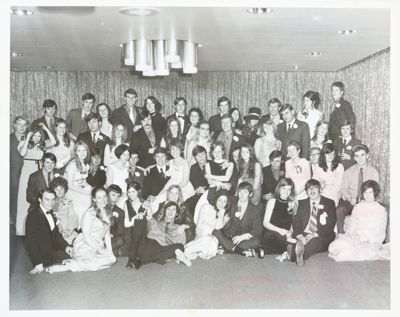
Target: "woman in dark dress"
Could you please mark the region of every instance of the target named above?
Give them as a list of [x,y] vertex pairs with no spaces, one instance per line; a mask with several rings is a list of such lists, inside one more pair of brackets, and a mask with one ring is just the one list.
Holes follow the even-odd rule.
[[182,132],[180,129],[180,125],[178,121],[175,117],[170,117],[167,122],[167,130],[166,134],[161,141],[160,146],[166,148],[169,152],[171,148],[171,144],[176,142],[180,142],[185,145],[185,138],[182,134]]
[[278,182],[275,193],[275,198],[270,199],[267,204],[263,222],[263,225],[265,229],[261,241],[261,245],[266,254],[280,254],[287,250],[287,245],[293,242],[291,236],[292,232],[290,231],[293,217],[297,210],[297,202],[295,199],[295,190],[293,181],[289,178],[283,178]]
[[167,120],[162,116],[160,112],[161,112],[162,106],[160,102],[157,98],[153,96],[150,96],[145,99],[144,106],[144,108],[148,110],[150,112],[152,120],[152,126],[155,132],[156,131],[157,131],[159,135],[164,135],[166,134],[167,126]]

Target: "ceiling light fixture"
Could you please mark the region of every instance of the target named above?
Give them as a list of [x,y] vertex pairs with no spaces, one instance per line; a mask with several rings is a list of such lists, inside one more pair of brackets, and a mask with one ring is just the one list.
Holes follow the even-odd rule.
[[123,44],[121,50],[121,56],[122,66],[134,66],[136,71],[142,71],[144,76],[166,76],[170,74],[169,69],[183,69],[183,73],[188,74],[193,74],[198,72],[197,63],[198,65],[198,56],[197,52],[199,45],[195,42],[183,40],[164,40],[160,39],[154,40],[140,39],[136,39]]
[[320,52],[311,52],[309,53],[308,54],[308,55],[313,56],[320,56],[323,54]]
[[357,33],[357,30],[353,29],[346,29],[344,30],[340,30],[336,32],[339,34],[347,35]]
[[271,8],[248,8],[247,11],[248,13],[253,14],[264,14],[273,12],[273,9]]
[[54,69],[54,67],[52,66],[46,66],[42,67],[42,69]]
[[130,16],[150,16],[158,14],[158,13],[160,10],[156,8],[150,7],[127,7],[119,10],[119,13],[123,15]]
[[23,54],[18,52],[12,52],[11,55],[12,57],[16,57],[23,56]]
[[10,12],[11,14],[19,16],[29,16],[33,14],[33,11],[29,10],[19,9],[11,9]]
[[294,65],[292,68],[295,70],[301,69],[303,67],[300,65]]

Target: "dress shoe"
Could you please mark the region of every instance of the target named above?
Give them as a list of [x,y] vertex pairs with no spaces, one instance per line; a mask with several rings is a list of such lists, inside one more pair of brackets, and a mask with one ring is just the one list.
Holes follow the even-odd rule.
[[287,256],[289,261],[294,261],[295,257],[295,246],[292,244],[288,244],[287,247]]
[[303,259],[304,251],[304,244],[300,241],[299,240],[296,244],[295,248],[296,258],[296,262],[298,266],[304,266],[304,257]]
[[238,254],[242,256],[246,256],[245,250],[238,246],[235,246],[232,251],[234,252],[232,253]]
[[265,254],[263,248],[260,246],[257,250],[257,252],[256,250],[259,259],[263,259]]
[[134,269],[138,270],[139,269],[141,265],[141,261],[138,259],[134,260],[128,260],[128,262],[126,266],[127,269]]

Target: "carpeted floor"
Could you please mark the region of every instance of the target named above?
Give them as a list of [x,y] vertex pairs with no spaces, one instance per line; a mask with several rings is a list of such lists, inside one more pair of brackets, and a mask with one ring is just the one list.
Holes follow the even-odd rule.
[[10,273],[10,310],[62,309],[183,309],[222,308],[233,309],[237,308],[256,309],[390,309],[390,261],[336,263],[328,257],[326,253],[317,255],[308,260],[302,269],[292,263],[276,261],[273,256],[267,256],[263,259],[242,257],[237,255],[220,255],[210,260],[195,260],[191,268],[171,261],[164,265],[152,264],[144,265],[137,271],[125,270],[126,258],[119,258],[117,263],[109,269],[96,272],[41,274],[33,277],[27,273],[32,267],[23,247],[21,238],[12,238],[11,242]]

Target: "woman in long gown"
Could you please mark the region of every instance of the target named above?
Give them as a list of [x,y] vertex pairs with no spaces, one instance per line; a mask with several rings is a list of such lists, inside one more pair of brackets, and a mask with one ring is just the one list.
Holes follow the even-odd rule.
[[298,112],[297,119],[305,122],[308,124],[310,131],[310,136],[313,136],[317,123],[317,122],[321,121],[323,116],[321,111],[318,108],[320,101],[320,97],[318,92],[312,91],[307,91],[303,96],[304,107],[303,107],[302,111]]
[[199,126],[200,124],[203,120],[203,115],[200,109],[201,108],[194,107],[189,110],[188,115],[190,123],[190,125],[186,134],[185,139],[184,155],[185,159],[187,159],[189,164],[191,164],[191,159],[192,159],[191,155],[190,155],[189,159],[187,155],[192,153],[188,153],[188,146],[190,142],[195,140],[199,138],[199,131],[200,133]]
[[111,134],[113,129],[113,126],[111,120],[111,110],[109,106],[105,103],[101,103],[96,106],[96,113],[99,115],[101,123],[100,132],[104,134],[108,137],[111,138]]
[[339,163],[340,159],[337,153],[335,153],[334,147],[332,143],[328,143],[324,145],[320,154],[318,165],[314,167],[313,174],[313,178],[317,180],[321,183],[321,195],[333,200],[337,207],[339,199],[341,187],[344,174],[344,169],[343,164]]
[[270,163],[269,156],[272,151],[281,149],[281,142],[275,136],[276,131],[276,127],[270,118],[263,116],[260,121],[260,132],[262,136],[255,141],[254,149],[255,155],[259,162],[261,163],[262,167],[268,166]]
[[212,204],[208,203],[203,205],[200,210],[196,226],[196,236],[194,240],[185,245],[185,255],[189,260],[193,260],[199,257],[203,259],[209,259],[216,256],[218,248],[218,240],[212,234],[213,230],[220,230],[226,225],[229,220],[228,200],[229,194],[227,190],[218,190],[215,195]]
[[195,193],[193,186],[189,180],[190,173],[190,169],[189,165],[186,160],[181,157],[183,147],[183,143],[179,141],[173,141],[171,144],[171,154],[173,159],[168,162],[169,169],[166,173],[170,178],[164,187],[151,204],[152,210],[157,210],[160,203],[167,200],[167,194],[168,188],[172,185],[177,185],[181,188],[184,201],[193,196]]
[[56,166],[56,170],[62,174],[64,168],[70,160],[73,152],[74,142],[70,139],[65,120],[58,117],[55,121],[55,126],[56,134],[55,139],[56,141],[55,146],[47,150],[46,152],[50,152],[54,154],[57,159]]
[[253,187],[253,193],[250,199],[253,204],[257,206],[260,203],[262,196],[261,186],[262,182],[262,166],[257,160],[255,156],[253,146],[246,144],[241,147],[240,152],[238,168],[239,168],[239,178],[238,185],[242,182],[249,182]]
[[382,244],[386,237],[387,217],[387,213],[385,209],[377,200],[380,193],[380,188],[378,183],[372,180],[368,180],[362,184],[361,189],[364,199],[354,206],[351,216],[346,218],[345,223],[345,233],[330,244],[329,249],[329,256],[336,261],[362,261],[381,259],[381,253],[385,254]]
[[283,178],[278,182],[275,193],[275,198],[268,200],[263,221],[264,231],[261,241],[261,245],[266,254],[280,254],[286,251],[287,245],[294,242],[291,236],[292,235],[291,228],[293,217],[297,209],[297,202],[295,199],[295,187],[293,181],[289,178]]
[[106,176],[106,185],[107,187],[113,184],[118,185],[122,190],[122,195],[117,203],[118,207],[122,209],[126,199],[127,198],[126,193],[127,184],[126,183],[126,179],[130,176],[128,171],[129,167],[129,162],[131,151],[128,145],[122,144],[115,149],[115,154],[118,160],[110,165],[107,169]]
[[105,148],[104,149],[104,165],[108,167],[109,166],[113,163],[117,161],[118,159],[115,154],[115,150],[119,145],[124,144],[129,145],[128,140],[128,133],[126,128],[123,123],[118,123],[113,126],[113,127],[111,135],[111,140],[110,144],[106,144]]
[[154,131],[156,131],[160,135],[165,135],[167,130],[167,121],[163,116],[161,113],[162,107],[161,103],[160,102],[157,98],[153,96],[150,96],[145,99],[143,108],[148,110],[150,113],[152,121],[152,126]]
[[91,195],[92,187],[88,184],[86,179],[90,169],[91,158],[89,149],[85,142],[79,141],[74,145],[73,154],[73,158],[66,167],[64,177],[68,180],[69,196],[72,200],[73,208],[78,217],[81,224],[83,214],[91,205]]
[[26,193],[29,175],[41,168],[41,162],[44,152],[44,148],[46,147],[45,140],[45,130],[51,139],[49,141],[49,146],[54,145],[54,138],[46,126],[42,124],[40,128],[40,126],[35,127],[32,131],[27,132],[26,137],[19,143],[17,148],[20,154],[24,159],[19,181],[17,206],[16,227],[16,235],[21,236],[25,236],[25,222],[29,207],[29,203],[27,202]]
[[174,117],[170,117],[167,121],[167,132],[165,136],[161,139],[160,146],[166,148],[171,153],[171,149],[172,143],[180,142],[185,145],[185,137],[184,137],[180,128],[180,124],[176,118]]
[[82,232],[76,238],[73,244],[71,259],[64,260],[63,264],[50,266],[48,269],[48,273],[67,271],[79,272],[80,271],[95,271],[107,268],[115,263],[116,259],[112,251],[110,231],[110,217],[109,219],[110,210],[107,210],[108,206],[108,201],[107,194],[104,188],[100,187],[95,187],[91,194],[94,205],[85,211],[82,220]]

